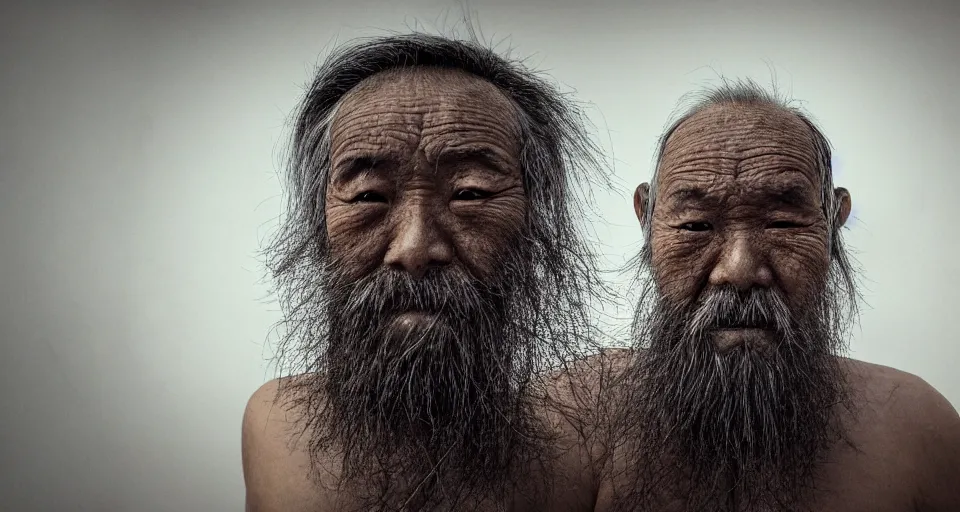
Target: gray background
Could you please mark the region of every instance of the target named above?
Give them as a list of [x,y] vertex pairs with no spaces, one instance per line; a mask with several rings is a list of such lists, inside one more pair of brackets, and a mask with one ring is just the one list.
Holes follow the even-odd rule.
[[[425,23],[427,29],[449,27],[461,11],[451,0],[339,0],[335,2],[62,2],[6,3],[0,16],[0,53],[3,65],[0,153],[0,435],[0,510],[209,511],[243,510],[243,490],[239,444],[240,422],[246,398],[274,373],[268,364],[267,332],[279,316],[255,252],[275,225],[282,206],[277,171],[287,119],[317,58],[332,42]],[[501,41],[594,104],[591,112],[605,149],[615,155],[620,194],[598,194],[602,220],[592,218],[612,266],[638,250],[640,234],[629,199],[633,186],[649,177],[655,140],[683,92],[714,81],[718,72],[769,82],[772,68],[784,89],[804,101],[836,146],[837,183],[852,190],[856,216],[847,236],[864,270],[866,307],[852,346],[854,357],[917,373],[960,406],[959,346],[954,325],[958,303],[957,148],[960,137],[960,7],[943,2],[644,2],[505,1],[472,2],[486,39]]]

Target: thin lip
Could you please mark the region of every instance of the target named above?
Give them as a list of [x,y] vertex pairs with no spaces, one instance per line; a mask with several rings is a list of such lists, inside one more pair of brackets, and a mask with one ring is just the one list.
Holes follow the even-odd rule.
[[396,314],[391,320],[400,325],[415,329],[424,328],[436,325],[442,321],[442,317],[437,314],[419,311],[409,311]]
[[424,320],[429,320],[434,318],[438,316],[438,313],[426,310],[404,310],[395,312],[393,316],[398,319],[405,318],[412,318]]

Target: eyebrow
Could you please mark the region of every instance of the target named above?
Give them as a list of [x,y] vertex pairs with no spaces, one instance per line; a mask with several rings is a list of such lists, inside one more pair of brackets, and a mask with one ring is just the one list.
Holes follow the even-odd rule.
[[371,154],[360,154],[342,159],[337,162],[333,170],[333,181],[340,183],[350,181],[363,174],[370,173],[377,173],[381,171],[386,167],[392,165],[392,157],[388,155],[369,153]]
[[719,201],[700,188],[692,186],[683,186],[670,192],[667,197],[676,203],[699,203],[708,206],[715,206],[719,205]]
[[[458,162],[469,162],[478,163],[486,169],[505,176],[515,176],[509,170],[512,166],[495,150],[487,146],[481,145],[464,145],[466,146],[447,147],[440,151],[436,157],[436,167]],[[338,160],[334,165],[332,180],[338,183],[348,182],[363,174],[378,174],[397,165],[395,156],[390,154],[372,153],[361,153]]]
[[437,166],[442,165],[452,162],[468,162],[477,163],[488,169],[500,174],[507,176],[515,175],[508,170],[512,167],[496,150],[484,145],[467,145],[465,146],[448,147],[441,150],[437,158]]
[[[806,186],[798,183],[789,183],[769,186],[757,191],[759,196],[785,206],[800,208],[813,206]],[[702,189],[694,186],[682,186],[670,192],[667,196],[673,203],[682,204],[696,203],[708,207],[716,207],[720,206],[720,201]]]
[[766,190],[764,195],[776,202],[789,206],[798,207],[802,207],[811,206],[810,198],[805,186],[793,183],[774,187]]

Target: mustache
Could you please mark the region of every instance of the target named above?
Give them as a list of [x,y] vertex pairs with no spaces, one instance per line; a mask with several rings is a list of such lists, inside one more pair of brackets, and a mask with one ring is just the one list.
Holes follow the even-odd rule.
[[463,317],[489,307],[489,302],[500,296],[488,286],[473,277],[459,266],[448,266],[429,269],[422,277],[416,278],[404,271],[382,267],[359,279],[351,280],[334,278],[326,291],[346,310],[330,312],[343,319],[343,313],[362,313],[362,318],[356,319],[366,321],[407,312],[416,312]]
[[710,289],[703,293],[694,305],[693,311],[688,315],[690,334],[701,335],[715,329],[734,328],[751,328],[772,329],[783,335],[790,333],[794,323],[791,311],[781,293],[775,289],[767,288],[755,288],[745,291],[741,291],[730,285]]

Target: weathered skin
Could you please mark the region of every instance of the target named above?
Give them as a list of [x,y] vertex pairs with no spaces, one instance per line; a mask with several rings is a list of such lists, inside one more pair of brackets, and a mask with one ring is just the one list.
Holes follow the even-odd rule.
[[[419,68],[375,75],[347,95],[331,130],[332,170],[326,198],[327,229],[333,256],[350,276],[359,277],[384,264],[417,276],[430,267],[450,264],[455,259],[477,276],[488,277],[499,271],[495,262],[507,239],[521,228],[527,207],[519,166],[519,129],[515,107],[494,85],[459,71]],[[335,471],[323,473],[319,482],[309,476],[310,460],[305,445],[310,433],[299,436],[294,414],[275,404],[279,381],[271,381],[258,390],[250,400],[243,422],[243,457],[248,511],[264,512],[335,511],[354,509],[358,504],[351,494],[334,492],[339,477]],[[544,409],[540,413],[560,436],[554,449],[556,457],[529,471],[527,481],[519,483],[516,496],[505,511],[593,511],[598,486],[589,455],[564,415]],[[564,385],[555,382],[551,394],[565,401]],[[412,315],[400,318],[412,328],[424,319]],[[504,510],[500,504],[479,504],[476,510]],[[332,456],[322,466],[336,469],[338,461]]]
[[[816,174],[813,148],[807,127],[798,119],[779,110],[724,106],[711,108],[691,118],[673,133],[661,165],[660,200],[652,222],[653,267],[664,295],[669,298],[694,295],[705,281],[712,285],[733,284],[742,289],[754,286],[770,286],[775,282],[783,289],[791,307],[800,307],[814,292],[815,278],[826,274],[829,263],[826,220],[822,216],[819,180]],[[841,188],[834,192],[841,200],[840,224],[846,220],[851,206],[849,193]],[[791,198],[781,198],[778,192],[795,191]],[[704,230],[704,223],[712,224],[712,230]]]
[[[461,73],[421,70],[415,73],[387,74],[370,79],[376,81],[349,95],[335,120],[332,135],[332,173],[327,195],[327,228],[335,258],[356,266],[347,270],[361,275],[376,265],[395,266],[417,275],[429,266],[449,264],[455,256],[477,275],[488,275],[496,270],[496,257],[502,241],[522,226],[526,204],[519,168],[519,130],[513,105],[492,84]],[[377,159],[376,171],[350,177],[351,165],[359,159]],[[386,197],[394,204],[391,218],[383,219]],[[349,203],[362,193],[368,194],[358,203]]]
[[[822,215],[821,190],[809,128],[791,113],[760,105],[729,104],[709,107],[682,123],[667,142],[660,170],[659,193],[651,224],[652,268],[664,297],[683,298],[698,295],[704,286],[734,285],[739,288],[779,286],[791,307],[801,307],[814,294],[830,263],[827,220]],[[840,443],[829,450],[825,463],[816,472],[816,489],[806,504],[811,510],[865,512],[960,511],[960,416],[942,395],[917,376],[883,366],[843,358],[841,365],[855,403],[856,417],[838,410],[839,417],[855,449]],[[842,226],[850,212],[850,194],[839,187],[833,191],[840,203],[837,218],[828,220]],[[611,510],[616,480],[606,481],[596,510]],[[643,222],[650,188],[642,183],[635,194],[635,211]],[[657,510],[679,510],[683,498],[666,490]],[[731,333],[729,343],[766,343],[766,339]],[[631,463],[614,455],[614,475]]]

